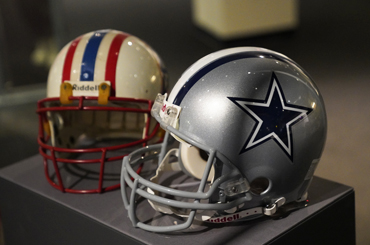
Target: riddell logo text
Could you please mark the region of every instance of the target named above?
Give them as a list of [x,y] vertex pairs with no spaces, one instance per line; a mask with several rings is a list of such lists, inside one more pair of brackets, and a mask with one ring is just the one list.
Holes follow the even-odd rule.
[[97,85],[83,85],[79,86],[75,84],[74,84],[72,88],[73,90],[80,91],[97,91],[99,90],[99,86]]
[[240,215],[239,214],[235,214],[231,216],[227,216],[215,218],[211,218],[207,220],[208,222],[217,223],[223,223],[230,222],[240,219]]

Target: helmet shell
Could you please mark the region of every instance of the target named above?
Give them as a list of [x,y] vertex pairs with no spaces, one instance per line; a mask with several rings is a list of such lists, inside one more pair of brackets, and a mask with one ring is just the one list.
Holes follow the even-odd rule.
[[327,124],[325,108],[321,94],[311,78],[299,65],[289,58],[271,50],[249,47],[243,47],[223,50],[209,55],[199,60],[186,70],[173,89],[169,97],[168,102],[181,107],[178,124],[178,131],[195,141],[212,148],[224,155],[242,174],[250,183],[252,192],[260,197],[250,201],[250,205],[256,205],[255,200],[262,201],[285,197],[288,202],[299,199],[306,191],[323,150],[326,138]]

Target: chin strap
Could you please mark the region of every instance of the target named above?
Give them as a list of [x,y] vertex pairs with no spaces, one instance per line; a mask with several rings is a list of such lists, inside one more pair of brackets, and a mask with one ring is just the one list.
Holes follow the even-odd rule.
[[232,222],[249,217],[256,215],[262,215],[263,213],[263,208],[261,207],[255,207],[257,208],[246,209],[248,210],[243,210],[239,212],[231,213],[233,214],[223,215],[215,217],[206,216],[202,216],[202,221],[206,222],[215,223],[227,223]]
[[216,217],[212,217],[202,216],[202,221],[214,223],[223,223],[234,222],[234,221],[250,217],[257,215],[262,215],[271,216],[276,213],[277,209],[281,206],[285,204],[285,199],[286,198],[282,197],[278,199],[274,202],[274,203],[266,207],[257,207],[249,209],[242,210],[242,211]]

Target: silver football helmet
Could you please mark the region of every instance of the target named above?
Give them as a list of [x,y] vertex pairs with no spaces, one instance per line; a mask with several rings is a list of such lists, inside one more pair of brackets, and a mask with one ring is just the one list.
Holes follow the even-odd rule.
[[[133,225],[149,231],[164,232],[186,229],[196,220],[215,223],[224,223],[250,219],[265,215],[271,216],[280,210],[288,210],[290,206],[306,206],[307,191],[323,151],[326,138],[327,122],[324,104],[321,94],[310,76],[294,61],[282,54],[266,49],[250,47],[242,47],[222,50],[203,57],[185,71],[174,87],[169,96],[159,94],[152,109],[152,115],[167,132],[165,143],[139,149],[123,159],[121,182],[123,201]],[[135,211],[139,196],[147,199],[152,207],[159,212],[186,217],[184,223],[171,226],[153,226],[139,220]],[[181,170],[192,179],[200,179],[194,191],[161,184],[168,183],[168,172]],[[154,178],[146,179],[134,171],[135,166],[148,160],[152,161],[159,160]],[[170,135],[181,143],[179,147],[168,150],[169,146],[166,142]]]

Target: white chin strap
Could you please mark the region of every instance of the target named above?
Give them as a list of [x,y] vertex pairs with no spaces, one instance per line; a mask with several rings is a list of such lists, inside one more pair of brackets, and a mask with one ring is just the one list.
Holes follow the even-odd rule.
[[[267,207],[257,207],[240,211],[241,212],[234,212],[238,210],[236,207],[230,210],[225,210],[225,212],[230,214],[214,217],[217,211],[213,210],[197,210],[195,217],[196,220],[207,222],[216,223],[225,223],[232,222],[252,216],[259,215],[266,215],[270,216],[274,214],[278,207],[282,206],[285,202],[285,198],[283,197],[277,200],[271,205]],[[171,156],[179,157],[179,151],[177,148],[169,150],[158,167],[156,171],[156,175],[149,180],[157,185],[159,180],[164,172],[171,171],[182,171],[178,162],[168,162]],[[182,209],[159,203],[148,199],[149,204],[151,205],[153,209],[159,212],[166,214],[174,214],[181,217],[187,217],[190,215]],[[158,192],[151,189],[152,188],[147,187],[147,192],[154,195],[158,195]],[[244,206],[242,204],[240,207]]]

